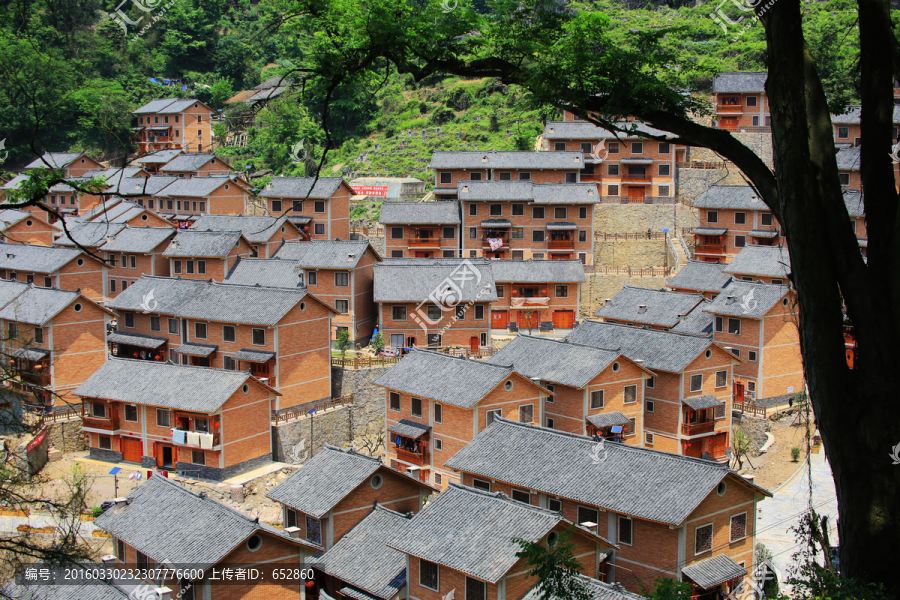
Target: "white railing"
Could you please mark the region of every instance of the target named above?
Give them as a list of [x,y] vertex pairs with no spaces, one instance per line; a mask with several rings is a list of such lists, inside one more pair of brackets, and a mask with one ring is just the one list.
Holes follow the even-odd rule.
[[675,259],[674,271],[677,272],[680,268],[680,257],[675,247],[670,234],[666,231],[666,240],[667,244],[671,250],[673,255]]

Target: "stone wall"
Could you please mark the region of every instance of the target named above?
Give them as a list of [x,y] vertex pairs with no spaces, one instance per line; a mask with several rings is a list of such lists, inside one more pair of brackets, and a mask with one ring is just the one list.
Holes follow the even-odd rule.
[[[732,132],[732,136],[746,146],[761,158],[770,168],[773,164],[773,156],[772,137],[771,133],[753,133],[736,131],[738,132]],[[723,162],[724,159],[709,148],[691,147],[689,150],[689,154],[686,161]]]
[[65,453],[83,451],[88,449],[88,443],[82,431],[82,420],[79,418],[70,420],[57,422],[50,425],[48,436],[50,440],[50,447]]
[[727,169],[679,169],[679,196],[686,203],[691,203],[712,185],[747,185],[739,170],[732,166]]
[[594,210],[594,227],[596,232],[605,233],[626,233],[645,232],[649,229],[655,232],[670,229],[692,228],[697,225],[698,219],[696,211],[680,204],[597,204]]
[[665,286],[666,278],[662,277],[630,277],[626,275],[596,275],[586,274],[587,281],[583,285],[580,312],[582,317],[592,318],[593,313],[598,310],[606,298],[612,298],[626,284],[633,287],[640,287],[654,289],[659,289]]
[[765,443],[767,438],[765,434],[770,428],[770,422],[765,418],[752,416],[745,413],[733,412],[732,427],[733,431],[739,428],[743,429],[752,439],[752,443],[749,450],[749,455],[752,457],[758,456],[758,451]]
[[594,258],[594,264],[598,266],[642,268],[655,267],[661,268],[675,263],[668,263],[669,257],[668,246],[665,239],[645,240],[617,240],[597,241],[595,245]]

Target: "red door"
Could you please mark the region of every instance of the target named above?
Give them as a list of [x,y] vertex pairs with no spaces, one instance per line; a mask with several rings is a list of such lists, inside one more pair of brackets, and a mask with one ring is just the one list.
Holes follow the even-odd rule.
[[494,310],[491,314],[491,327],[494,329],[504,329],[508,327],[508,315],[507,311],[503,310]]
[[724,458],[726,454],[727,438],[728,433],[722,433],[712,437],[710,440],[710,453],[713,459]]
[[473,353],[477,353],[480,347],[480,341],[479,336],[471,336],[470,339],[470,348]]
[[692,441],[683,441],[682,444],[682,455],[697,458],[701,458],[702,454],[702,440],[694,440]]
[[734,131],[737,129],[738,119],[735,117],[724,117],[719,120],[719,128],[730,131]]
[[645,196],[645,188],[642,186],[630,186],[628,189],[629,202],[634,203],[643,203]]
[[122,446],[123,460],[128,462],[141,463],[142,455],[142,445],[140,439],[126,437],[122,437],[121,440]]
[[574,311],[570,310],[558,310],[553,312],[552,318],[554,326],[554,328],[561,329],[571,329],[574,325]]

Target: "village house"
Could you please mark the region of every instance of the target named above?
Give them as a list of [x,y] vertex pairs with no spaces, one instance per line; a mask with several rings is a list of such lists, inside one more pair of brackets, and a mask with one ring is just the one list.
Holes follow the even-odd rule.
[[155,99],[133,111],[135,122],[133,128],[139,155],[150,154],[157,150],[178,149],[185,152],[194,151],[198,152],[209,151],[212,147],[212,136],[211,119],[215,111],[197,99],[180,100],[176,98]]
[[796,294],[789,286],[740,281],[734,281],[704,310],[714,317],[714,338],[717,343],[744,361],[734,369],[735,389],[734,397],[740,399],[749,396],[754,402],[801,392],[805,388],[797,322]]
[[82,177],[90,171],[103,169],[102,165],[88,156],[84,153],[50,152],[46,152],[39,158],[34,160],[22,169],[26,171],[34,169],[50,169],[59,170],[64,173],[66,178]]
[[[12,193],[17,192],[30,177],[27,173],[15,176],[1,187],[6,207],[15,208],[29,212],[52,224],[59,220],[57,215],[64,216],[76,216],[100,201],[101,197],[97,195],[78,192],[70,184],[60,182],[52,185],[48,188],[42,204],[38,204],[15,207],[16,203],[22,201],[11,197]],[[75,184],[81,184],[89,181],[85,176],[69,178],[69,182]]]
[[102,245],[114,236],[126,226],[121,223],[111,223],[103,220],[93,221],[78,221],[74,219],[66,223],[66,231],[60,231],[58,236],[54,242],[54,246],[84,249],[96,256],[98,247]]
[[699,226],[692,231],[695,240],[694,255],[695,260],[718,262],[728,262],[735,257],[740,250],[748,245],[783,245],[784,238],[779,225],[768,207],[751,186],[714,185],[696,199],[692,206],[699,209]]
[[159,168],[159,173],[164,176],[171,176],[179,178],[192,177],[204,177],[212,175],[227,175],[233,173],[234,169],[224,160],[211,153],[180,153],[169,162]]
[[98,460],[127,462],[185,473],[194,478],[223,480],[271,462],[271,411],[275,409],[278,392],[245,371],[179,365],[161,362],[111,357],[73,392],[83,400],[83,431],[89,438],[90,457]]
[[781,285],[790,285],[789,276],[791,269],[790,256],[787,248],[780,246],[747,246],[741,250],[735,258],[723,268],[722,273],[733,276],[735,280]]
[[169,272],[172,276],[193,279],[223,281],[230,270],[240,258],[254,256],[256,252],[252,244],[238,231],[196,231],[192,229],[180,229],[162,254],[169,260]]
[[208,215],[202,216],[190,226],[192,231],[239,231],[252,246],[254,251],[251,255],[263,258],[272,258],[285,242],[309,239],[307,235],[295,224],[285,216],[279,217],[260,215],[240,215]]
[[[577,523],[617,545],[586,564],[602,573],[604,582],[619,582],[632,591],[642,590],[642,583],[664,576],[692,583],[691,597],[713,597],[721,590],[728,595],[738,580],[754,569],[757,502],[772,495],[729,470],[727,465],[623,444],[605,443],[593,438],[498,418],[446,463],[460,473],[464,483],[489,493],[505,493],[537,510],[555,511],[556,517]],[[417,519],[432,509],[429,504]],[[467,518],[477,511],[465,510]]]
[[107,169],[94,170],[90,171],[83,176],[84,179],[89,179],[102,177],[108,185],[116,185],[123,179],[146,178],[151,174],[139,166],[123,166],[121,167],[111,167]]
[[444,489],[450,481],[460,481],[443,463],[497,417],[504,416],[529,423],[545,423],[545,397],[552,394],[548,390],[512,368],[426,350],[414,349],[372,383],[386,389],[386,454],[391,466],[405,472],[417,472],[422,481],[429,481]]
[[611,299],[606,299],[604,303],[594,314],[605,322],[618,323],[661,330],[668,330],[674,328],[704,300],[703,294],[687,294],[662,290],[657,290],[623,285],[622,289]]
[[559,340],[520,334],[487,361],[491,364],[507,366],[538,382],[554,395],[545,397],[543,411],[545,418],[535,424],[580,434],[599,435],[607,439],[637,445],[644,444],[644,399],[645,381],[656,376],[641,364],[624,357],[615,346],[610,350],[587,346]]
[[169,260],[163,255],[176,230],[171,227],[136,227],[124,226],[110,239],[98,247],[98,251],[102,254],[109,265],[107,297],[111,299],[135,283],[144,275],[168,277],[170,273]]
[[[862,109],[861,105],[848,105],[844,114],[831,114],[831,121],[833,125],[835,145],[842,148],[861,146],[861,134]],[[896,141],[900,135],[900,105],[895,103],[893,110],[893,128],[891,134],[891,139]]]
[[52,245],[55,235],[59,233],[59,229],[51,225],[40,215],[36,213],[18,209],[0,209],[0,240],[7,243],[18,243],[48,246]]
[[454,201],[432,202],[385,201],[382,204],[379,222],[385,226],[385,236],[386,254],[392,258],[414,257],[419,258],[450,257],[458,257],[460,250],[460,204]]
[[733,372],[742,361],[710,338],[585,320],[566,338],[568,342],[602,349],[613,348],[635,363],[653,372],[653,376],[644,379],[643,399],[644,435],[640,445],[662,451],[720,461],[725,460],[730,443]]
[[109,268],[104,262],[75,248],[50,247],[27,244],[0,243],[0,279],[29,283],[48,288],[53,287],[66,290],[79,290],[88,299],[98,302],[106,300],[105,293]]
[[836,158],[839,174],[840,184],[845,189],[862,191],[861,165],[861,149],[858,145],[853,147],[843,147],[838,149],[836,153]]
[[408,555],[407,564],[408,597],[423,600],[442,600],[456,591],[466,600],[504,598],[520,600],[539,582],[536,577],[529,575],[530,568],[525,557],[519,558],[522,548],[515,540],[520,539],[541,544],[545,548],[552,548],[564,532],[572,532],[568,542],[573,545],[573,556],[581,566],[579,572],[592,578],[598,575],[598,565],[602,563],[604,555],[618,548],[615,544],[554,511],[534,505],[523,498],[463,486],[453,483],[411,520],[388,545]]
[[731,275],[723,272],[725,265],[719,262],[708,262],[693,260],[689,260],[665,285],[671,291],[693,294],[701,294],[708,299],[714,299],[732,280]]
[[98,222],[129,225],[135,227],[172,227],[173,223],[165,218],[145,208],[138,203],[114,196],[103,201],[90,210],[84,213],[77,220],[81,222]]
[[378,307],[378,327],[388,345],[397,348],[421,347],[441,348],[453,346],[469,348],[473,353],[491,346],[491,305],[498,300],[490,262],[486,260],[432,259],[389,259],[374,266],[374,300]]
[[286,215],[299,226],[313,240],[350,239],[350,197],[355,194],[348,184],[340,177],[321,177],[317,180],[313,177],[275,177],[256,194],[264,199],[268,212],[274,216]]
[[726,72],[716,75],[713,81],[713,94],[718,128],[730,131],[765,132],[770,131],[771,119],[768,100],[765,91],[767,72]]
[[254,286],[258,284],[262,286],[281,288],[305,288],[305,276],[297,261],[277,258],[266,259],[262,258],[242,258],[238,260],[226,277],[225,283]]
[[332,322],[334,340],[339,331],[346,330],[353,342],[367,343],[379,321],[373,296],[374,269],[383,260],[367,240],[344,241],[340,240],[311,240],[304,242],[288,242],[281,246],[275,257],[284,260],[294,261],[310,293],[333,308],[337,313]]
[[435,171],[435,199],[440,200],[456,200],[460,182],[483,181],[533,181],[537,183],[578,183],[585,163],[584,155],[581,151],[573,152],[550,152],[506,151],[500,152],[492,151],[435,151],[428,167]]
[[491,330],[529,331],[535,330],[562,333],[573,328],[576,322],[581,298],[581,286],[586,280],[582,263],[578,260],[529,260],[525,261],[493,261],[491,265],[498,299],[491,307]]
[[[125,497],[119,499],[95,521],[95,525],[112,536],[114,555],[103,558],[107,568],[113,570],[124,567],[131,569],[163,568],[189,570],[204,569],[203,580],[165,579],[149,581],[144,591],[132,589],[129,598],[170,598],[174,600],[226,600],[236,598],[247,600],[304,600],[304,582],[296,577],[297,568],[315,553],[314,547],[292,537],[286,532],[213,500],[206,490],[192,491],[165,477],[155,474]],[[242,582],[233,575],[237,567],[258,569],[262,581],[248,578]],[[275,569],[280,569],[281,578],[273,577]],[[161,522],[169,523],[172,527],[159,527]],[[230,569],[231,577],[225,577],[225,569]]]
[[585,161],[585,167],[580,174],[580,182],[596,182],[605,201],[613,203],[639,203],[672,202],[676,194],[675,175],[677,164],[684,160],[684,148],[676,146],[665,140],[674,138],[673,134],[639,123],[623,122],[616,125],[628,132],[613,132],[585,121],[547,121],[543,131],[544,151],[582,151]]
[[866,256],[867,242],[867,228],[863,193],[848,189],[843,190],[844,203],[847,208],[853,229],[856,235],[863,256]]
[[117,331],[109,335],[114,355],[152,360],[246,371],[278,391],[282,397],[273,401],[273,410],[280,410],[331,397],[331,359],[329,339],[333,309],[305,290],[226,284],[208,280],[156,277],[145,275],[107,305],[119,314]]
[[585,264],[593,264],[594,248],[593,205],[599,201],[596,184],[541,184],[528,181],[494,181],[459,182],[458,195],[462,210],[462,256],[467,257],[482,257],[508,259],[578,259]]
[[249,185],[236,175],[209,175],[211,176],[179,179],[154,194],[157,200],[158,210],[166,217],[177,222],[192,222],[201,216],[209,214],[250,214],[251,203]]
[[282,505],[285,531],[293,531],[294,536],[325,551],[331,551],[337,543],[368,515],[375,503],[393,511],[404,513],[415,513],[421,509],[424,498],[437,489],[414,477],[386,466],[379,459],[327,444],[324,449],[305,462],[303,466],[265,495]]
[[140,167],[151,175],[158,175],[160,167],[169,162],[182,153],[180,149],[171,149],[169,150],[158,150],[146,155],[138,156],[131,160],[132,163]]
[[2,338],[3,353],[11,371],[4,381],[6,386],[29,396],[28,401],[47,407],[64,405],[78,400],[72,395],[73,390],[86,380],[106,359],[106,324],[114,314],[77,292],[38,287],[20,282],[0,281],[0,329],[3,333]]
[[175,182],[179,178],[172,176],[153,175],[146,177],[123,178],[106,190],[106,199],[108,203],[113,197],[123,198],[141,207],[145,207],[153,211],[157,211],[161,208],[158,204],[155,195],[168,186]]

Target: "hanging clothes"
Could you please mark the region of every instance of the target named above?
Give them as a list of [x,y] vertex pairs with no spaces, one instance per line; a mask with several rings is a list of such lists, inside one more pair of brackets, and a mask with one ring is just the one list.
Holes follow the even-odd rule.
[[191,446],[200,447],[200,433],[193,431],[187,431],[187,444]]
[[212,449],[213,445],[213,435],[209,433],[200,433],[200,447],[204,449]]
[[182,444],[182,445],[186,443],[186,431],[177,429],[173,429],[173,442],[178,444]]

